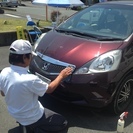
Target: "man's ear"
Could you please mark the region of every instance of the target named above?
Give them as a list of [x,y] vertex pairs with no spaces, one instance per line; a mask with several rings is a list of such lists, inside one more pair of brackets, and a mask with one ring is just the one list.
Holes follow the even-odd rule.
[[0,91],[1,95],[4,96],[5,96],[4,92],[2,91]]
[[27,56],[23,55],[23,59],[27,58],[25,57]]
[[24,54],[23,56],[23,61],[25,64],[25,59],[27,58]]
[[23,60],[27,59],[26,55],[23,55]]

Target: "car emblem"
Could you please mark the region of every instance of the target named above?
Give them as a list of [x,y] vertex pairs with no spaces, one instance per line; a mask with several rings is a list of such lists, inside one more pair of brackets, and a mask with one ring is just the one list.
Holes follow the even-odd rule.
[[50,63],[45,62],[42,68],[44,70],[48,70],[48,68],[50,64]]

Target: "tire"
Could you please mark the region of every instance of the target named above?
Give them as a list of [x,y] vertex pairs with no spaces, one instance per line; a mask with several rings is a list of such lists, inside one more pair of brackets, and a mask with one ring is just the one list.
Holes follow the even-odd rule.
[[126,111],[127,108],[132,100],[133,96],[133,75],[128,75],[125,79],[121,81],[119,87],[117,89],[113,102],[111,103],[112,107],[111,105],[113,113],[118,114],[122,113],[122,112]]

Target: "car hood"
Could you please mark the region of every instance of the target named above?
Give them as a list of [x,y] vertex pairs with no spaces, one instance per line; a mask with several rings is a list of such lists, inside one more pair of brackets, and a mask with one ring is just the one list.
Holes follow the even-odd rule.
[[43,54],[58,60],[66,62],[71,64],[75,64],[77,67],[82,65],[86,63],[96,57],[102,54],[115,49],[118,49],[122,43],[122,41],[100,41],[89,39],[82,38],[73,36],[71,35],[67,35],[63,33],[59,33],[55,31],[50,31],[45,35],[38,46],[36,50]]

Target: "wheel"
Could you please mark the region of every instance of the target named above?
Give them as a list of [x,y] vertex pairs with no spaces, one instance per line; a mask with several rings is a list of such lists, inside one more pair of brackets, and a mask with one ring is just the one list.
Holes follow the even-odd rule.
[[119,114],[125,111],[126,111],[126,110],[130,103],[133,97],[133,75],[130,75],[128,76],[123,80],[120,82],[120,85],[117,89],[113,102],[111,103],[113,107],[112,109],[114,110],[112,110],[115,114]]

